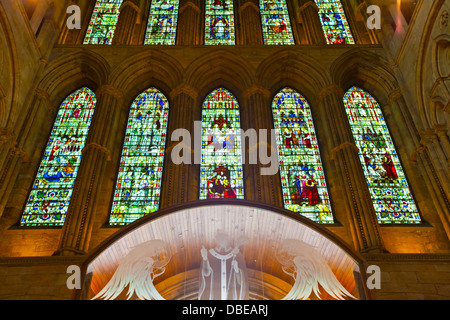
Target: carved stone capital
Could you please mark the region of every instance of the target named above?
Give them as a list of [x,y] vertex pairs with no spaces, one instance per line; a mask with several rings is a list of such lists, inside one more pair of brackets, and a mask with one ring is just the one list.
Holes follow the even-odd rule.
[[244,90],[243,94],[241,95],[245,98],[243,99],[247,99],[251,96],[255,94],[259,94],[263,95],[266,99],[270,98],[271,94],[271,92],[267,89],[259,85],[256,85],[256,84]]
[[85,154],[87,151],[92,150],[97,150],[103,153],[108,156],[109,159],[110,152],[107,148],[100,145],[96,143],[92,142],[85,145],[86,146],[82,149],[82,153]]
[[347,148],[351,149],[353,151],[357,154],[359,153],[359,149],[358,148],[354,143],[347,141],[332,149],[331,152],[330,160],[335,160],[335,157],[338,152]]
[[95,93],[97,97],[102,95],[105,94],[111,95],[117,99],[122,102],[124,100],[124,96],[122,92],[122,91],[111,85],[101,85],[103,86],[99,87]]
[[255,12],[259,13],[260,12],[260,8],[257,5],[250,1],[247,2],[243,5],[239,7],[239,11],[238,9],[239,14],[247,8],[252,8]]
[[343,99],[345,93],[344,92],[342,88],[335,84],[332,84],[328,86],[321,89],[317,95],[320,102],[327,97],[331,95],[335,95],[339,97],[341,99]]
[[190,1],[187,2],[183,5],[180,7],[179,12],[181,13],[189,7],[193,8],[199,15],[201,12],[201,10],[197,5]]
[[194,100],[197,100],[198,94],[196,90],[190,86],[186,84],[180,84],[180,85],[173,89],[170,93],[170,96],[173,100],[181,94],[185,94],[189,96]]
[[319,9],[315,1],[311,0],[305,3],[301,6],[298,9],[298,13],[300,13],[307,9],[308,8],[312,8],[314,11],[319,12]]

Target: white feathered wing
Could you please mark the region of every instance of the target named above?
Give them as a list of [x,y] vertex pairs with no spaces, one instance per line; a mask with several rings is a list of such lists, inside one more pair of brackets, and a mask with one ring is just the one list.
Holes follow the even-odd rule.
[[132,249],[121,261],[113,276],[106,285],[92,300],[100,298],[106,300],[112,300],[118,297],[127,286],[129,287],[126,299],[130,299],[135,293],[138,298],[142,300],[165,300],[158,292],[153,284],[153,280],[165,272],[164,266],[168,263],[171,257],[164,242],[160,240],[153,240],[142,244]]
[[320,299],[319,283],[325,291],[337,300],[344,300],[344,295],[356,299],[356,298],[349,293],[336,278],[327,262],[315,248],[301,241],[295,240],[284,240],[277,254],[277,259],[283,266],[283,271],[294,278],[295,282],[291,290],[282,300],[304,300],[309,298],[312,292]]

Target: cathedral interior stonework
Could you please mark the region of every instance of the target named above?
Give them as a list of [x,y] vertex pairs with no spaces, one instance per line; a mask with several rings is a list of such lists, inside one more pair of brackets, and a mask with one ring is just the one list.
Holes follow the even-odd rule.
[[[146,261],[151,284],[135,289],[132,299],[225,299],[278,300],[319,299],[318,295],[299,288],[304,284],[299,275],[307,263],[322,265],[317,277],[323,299],[400,300],[450,300],[450,239],[449,164],[450,52],[449,1],[443,0],[178,0],[0,0],[0,299],[58,299],[129,298],[114,281],[115,277],[134,281],[120,266]],[[68,266],[79,266],[81,288],[68,288]],[[379,271],[378,287],[368,288],[372,267]],[[276,173],[265,174],[276,161]],[[227,278],[213,278],[227,269]],[[189,139],[181,138],[180,132],[189,133]],[[148,257],[137,261],[138,254]]]

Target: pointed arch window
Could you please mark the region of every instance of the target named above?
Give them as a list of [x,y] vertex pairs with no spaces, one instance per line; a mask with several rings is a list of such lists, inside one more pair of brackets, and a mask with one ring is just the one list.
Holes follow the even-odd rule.
[[116,28],[120,12],[120,8],[122,4],[123,0],[98,0],[95,5],[94,9],[84,41],[84,44],[102,44],[107,45],[111,44]]
[[275,131],[277,138],[284,206],[287,209],[298,213],[318,223],[334,223],[331,204],[316,136],[310,108],[306,99],[296,91],[290,88],[284,88],[275,97],[272,104]]
[[205,30],[205,45],[235,45],[235,30],[234,15],[233,0],[206,0]]
[[295,45],[287,5],[285,0],[260,0],[260,11],[262,22],[264,41],[265,45]]
[[110,225],[126,225],[138,219],[159,209],[161,184],[165,149],[169,106],[167,98],[156,88],[150,88],[138,96],[133,103],[130,110],[123,148],[110,217]]
[[89,88],[81,88],[68,96],[60,106],[53,128],[27,203],[20,224],[26,227],[34,227],[63,226],[75,182],[81,161],[82,153],[88,134],[96,103],[96,96]]
[[145,45],[174,45],[176,36],[179,6],[179,0],[152,0],[146,35],[145,40]]
[[315,0],[319,10],[319,14],[325,36],[328,44],[355,44],[355,41],[351,32],[344,10],[343,6],[340,0]]
[[204,102],[202,112],[202,152],[200,186],[200,199],[218,199],[223,198],[244,199],[243,172],[240,129],[240,116],[239,105],[235,97],[227,90],[223,88],[218,88],[208,95]]
[[355,142],[359,150],[359,156],[369,188],[374,208],[380,224],[409,224],[420,223],[421,219],[413,198],[401,164],[379,105],[375,99],[367,92],[354,86],[345,94],[344,101],[345,106]]

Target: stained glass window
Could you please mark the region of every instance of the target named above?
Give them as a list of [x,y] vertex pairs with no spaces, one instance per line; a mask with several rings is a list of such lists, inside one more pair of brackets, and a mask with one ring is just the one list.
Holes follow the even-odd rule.
[[174,45],[176,36],[179,4],[179,0],[153,0],[151,4],[150,14],[148,22],[145,44],[150,45]]
[[294,45],[294,41],[287,5],[285,0],[260,0],[260,10],[265,44],[270,45]]
[[234,17],[233,0],[206,0],[205,32],[205,45],[235,45],[235,30]]
[[274,125],[278,143],[278,150],[280,165],[280,172],[283,194],[284,208],[296,212],[318,223],[334,223],[331,205],[320,154],[309,104],[303,96],[291,88],[285,88],[275,96],[272,106]]
[[203,104],[202,119],[202,155],[201,168],[200,199],[214,199],[225,198],[244,199],[243,175],[240,128],[240,115],[238,103],[236,99],[230,92],[223,88],[219,88],[208,95]]
[[123,0],[98,0],[96,3],[84,41],[84,44],[102,44],[107,45],[111,44],[114,35],[120,12],[119,11]]
[[359,156],[371,194],[373,205],[377,214],[379,223],[386,224],[401,223],[405,224],[420,223],[421,221],[418,211],[412,196],[402,167],[379,105],[371,95],[359,88],[353,87],[345,95],[344,102],[354,138],[359,151]]
[[137,97],[131,107],[127,127],[118,176],[116,184],[110,221],[110,225],[126,225],[138,219],[159,209],[161,182],[166,141],[166,136],[169,107],[167,98],[158,90],[154,88],[150,88]]
[[55,123],[36,177],[21,221],[21,226],[62,226],[64,222],[81,160],[82,153],[89,130],[96,102],[95,94],[89,88],[82,88],[69,95],[62,104],[59,109]]
[[353,37],[345,14],[344,9],[340,0],[315,0],[316,3],[319,9],[319,14],[321,21],[323,30],[328,44],[356,44]]

